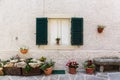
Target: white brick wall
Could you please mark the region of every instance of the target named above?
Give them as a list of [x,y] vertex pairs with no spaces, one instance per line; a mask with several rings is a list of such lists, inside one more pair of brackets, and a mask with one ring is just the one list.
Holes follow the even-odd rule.
[[[66,61],[71,58],[75,58],[75,59],[79,60],[79,62],[86,60],[85,59],[102,56],[119,56],[120,48],[120,36],[119,38],[120,32],[120,26],[119,28],[120,22],[120,9],[119,4],[120,6],[120,1],[118,0],[91,0],[93,1],[85,0],[35,0],[8,0],[0,0],[0,58],[5,59],[20,52],[16,51],[23,45],[29,46],[30,50],[30,54],[29,55],[33,57],[39,57],[43,55],[54,59],[58,62],[60,62],[57,64],[65,64]],[[83,17],[84,19],[84,45],[81,47],[77,49],[73,50],[65,50],[67,51],[59,50],[61,51],[53,50],[48,50],[40,49],[35,45],[36,21],[35,23],[36,17],[42,17],[45,16],[51,18],[60,18]],[[102,34],[98,34],[96,29],[99,24],[105,25],[106,26],[104,31]],[[15,40],[17,36],[18,40]]]

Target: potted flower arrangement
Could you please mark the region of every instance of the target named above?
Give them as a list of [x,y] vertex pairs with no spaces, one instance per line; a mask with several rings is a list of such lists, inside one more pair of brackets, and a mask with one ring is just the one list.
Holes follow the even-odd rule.
[[55,62],[51,60],[49,61],[45,61],[41,64],[40,69],[44,71],[45,75],[50,75],[52,73],[54,65],[55,65]]
[[69,69],[69,73],[72,74],[76,74],[76,67],[77,69],[79,64],[74,60],[71,61],[71,60],[67,62],[66,67],[67,65]]
[[97,31],[99,32],[97,33],[102,33],[104,29],[105,26],[101,25],[98,25]]
[[22,47],[21,46],[20,51],[22,54],[26,54],[28,52],[28,48],[26,47]]
[[31,75],[39,75],[43,72],[42,71],[39,67],[40,67],[41,63],[38,59],[37,59],[30,58],[26,59],[24,63],[26,64],[24,66],[26,67],[22,68],[22,75],[26,76]]
[[87,60],[86,62],[85,60],[84,67],[85,69],[87,74],[93,74],[95,69],[95,65],[93,64],[92,60]]

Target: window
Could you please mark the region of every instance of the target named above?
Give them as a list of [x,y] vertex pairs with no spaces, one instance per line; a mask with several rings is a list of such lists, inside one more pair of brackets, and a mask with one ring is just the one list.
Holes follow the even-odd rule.
[[70,19],[59,19],[61,18],[57,19],[51,18],[53,19],[48,19],[48,34],[49,32],[48,37],[48,45],[56,45],[56,38],[60,38],[60,45],[70,45],[71,44],[70,41]]
[[57,19],[53,18],[47,19],[49,18],[37,18],[36,21],[36,45],[56,45],[56,41],[54,40],[58,37],[61,38],[60,43],[62,45],[83,45],[83,18],[70,18],[72,19],[64,18],[59,18]]

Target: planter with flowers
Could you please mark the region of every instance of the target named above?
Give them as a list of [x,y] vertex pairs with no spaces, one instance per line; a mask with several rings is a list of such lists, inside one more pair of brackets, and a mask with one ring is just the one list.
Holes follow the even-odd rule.
[[27,76],[34,75],[38,75],[42,74],[42,70],[40,69],[39,68],[41,64],[41,62],[37,59],[29,58],[25,60],[26,65],[24,66],[26,67],[22,68],[22,75]]
[[72,61],[68,61],[66,65],[66,67],[67,65],[69,69],[69,73],[72,74],[76,74],[76,67],[77,69],[79,64],[75,61],[73,59]]
[[21,76],[21,75],[25,76],[40,75],[44,72],[39,68],[42,62],[40,60],[32,58],[24,59],[22,59],[17,55],[5,61],[2,61],[3,67],[3,71],[5,75],[17,75]]
[[22,74],[21,69],[20,67],[16,67],[15,63],[16,64],[18,61],[19,63],[20,58],[17,54],[16,56],[14,56],[7,60],[2,61],[3,67],[3,71],[5,75],[19,75],[20,76]]
[[95,69],[95,65],[93,64],[92,60],[87,60],[86,62],[85,60],[84,67],[85,69],[87,74],[93,74]]

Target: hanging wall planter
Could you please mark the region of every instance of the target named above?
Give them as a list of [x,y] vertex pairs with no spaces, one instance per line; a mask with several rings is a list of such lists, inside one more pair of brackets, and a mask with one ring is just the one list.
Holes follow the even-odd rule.
[[22,54],[27,54],[28,52],[28,48],[24,47],[22,47],[21,46],[20,51]]
[[97,33],[102,33],[104,29],[105,26],[101,25],[98,25],[97,31],[99,32]]
[[28,51],[28,49],[24,49],[26,50],[21,50],[19,51],[23,54],[26,54]]

